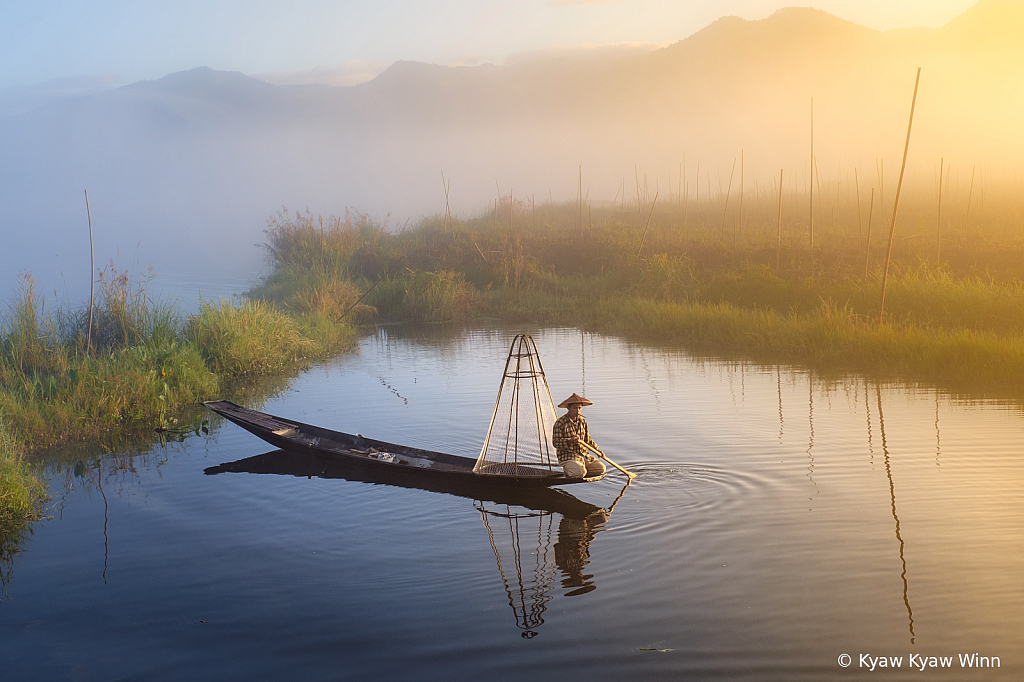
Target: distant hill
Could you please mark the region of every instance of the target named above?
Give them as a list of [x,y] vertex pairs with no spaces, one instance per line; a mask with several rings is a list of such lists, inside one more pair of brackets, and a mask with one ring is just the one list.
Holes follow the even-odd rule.
[[[727,16],[665,49],[542,53],[501,66],[451,67],[398,61],[374,79],[356,86],[273,85],[244,75],[199,68],[87,96],[54,102],[23,115],[0,117],[0,203],[11,224],[38,226],[33,234],[61,246],[66,229],[81,222],[81,191],[87,187],[104,224],[107,252],[132,243],[143,261],[185,252],[193,262],[223,267],[226,254],[242,253],[251,265],[265,218],[282,205],[338,214],[348,206],[395,220],[443,209],[441,171],[452,180],[452,200],[456,211],[482,210],[497,191],[562,199],[574,197],[580,162],[591,199],[612,199],[626,174],[647,173],[651,187],[675,185],[685,155],[688,184],[699,160],[702,165],[701,191],[718,192],[713,177],[743,151],[749,178],[766,184],[784,166],[794,182],[807,182],[811,101],[814,97],[815,148],[819,169],[874,171],[876,158],[895,168],[902,150],[916,67],[923,68],[911,158],[920,185],[928,187],[940,156],[960,170],[981,163],[993,173],[1013,171],[1024,156],[1024,58],[1024,1],[984,0],[943,27],[876,31],[811,8],[787,8],[757,22]],[[57,247],[45,266],[33,261],[33,245],[0,261],[0,291],[10,290],[17,269],[78,268]]]

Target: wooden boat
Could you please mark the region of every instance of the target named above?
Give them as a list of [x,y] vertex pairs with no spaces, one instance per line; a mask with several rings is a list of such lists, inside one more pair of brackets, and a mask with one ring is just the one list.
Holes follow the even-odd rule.
[[387,471],[404,471],[423,479],[435,478],[471,482],[481,486],[505,486],[537,488],[599,480],[604,476],[584,478],[569,478],[561,470],[515,464],[503,464],[480,471],[474,469],[478,461],[471,458],[415,448],[322,428],[248,409],[229,401],[204,402],[206,407],[274,446],[283,450],[342,461],[358,467]]

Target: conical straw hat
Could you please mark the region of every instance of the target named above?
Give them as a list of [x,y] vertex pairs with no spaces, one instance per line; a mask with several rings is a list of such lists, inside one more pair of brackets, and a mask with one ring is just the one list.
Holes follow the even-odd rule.
[[585,398],[574,392],[570,397],[565,400],[558,405],[559,408],[567,408],[571,404],[579,404],[583,406],[592,405],[593,403]]

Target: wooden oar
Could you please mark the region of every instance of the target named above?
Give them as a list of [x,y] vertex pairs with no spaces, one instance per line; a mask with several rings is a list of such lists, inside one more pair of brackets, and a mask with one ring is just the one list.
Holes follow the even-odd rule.
[[591,446],[585,442],[581,440],[581,445],[599,456],[620,471],[628,476],[631,481],[636,475],[625,469],[610,459],[600,450]]

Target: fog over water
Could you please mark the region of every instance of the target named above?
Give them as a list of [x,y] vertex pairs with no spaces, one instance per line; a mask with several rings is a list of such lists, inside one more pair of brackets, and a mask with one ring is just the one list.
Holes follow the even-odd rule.
[[819,174],[840,177],[854,169],[873,177],[879,160],[889,169],[899,168],[916,68],[923,70],[905,192],[932,193],[940,157],[962,177],[978,167],[989,190],[1015,191],[1024,144],[1018,125],[1024,119],[1021,3],[985,0],[942,27],[879,32],[812,9],[785,9],[757,22],[729,16],[670,46],[627,46],[531,53],[497,66],[449,67],[399,61],[369,82],[354,86],[277,85],[238,73],[199,68],[103,91],[99,82],[25,112],[12,104],[0,119],[0,206],[3,210],[5,247],[0,254],[0,291],[5,299],[18,287],[18,272],[32,271],[42,293],[83,301],[89,280],[88,233],[83,189],[89,189],[99,268],[113,258],[117,267],[145,271],[149,264],[178,291],[195,292],[204,280],[211,295],[242,289],[262,273],[264,253],[258,248],[267,219],[283,206],[339,216],[349,206],[397,229],[445,208],[441,174],[451,179],[452,211],[464,216],[483,211],[498,192],[538,202],[575,199],[580,167],[589,201],[613,200],[639,176],[664,197],[696,182],[695,165],[701,163],[700,191],[719,195],[735,158],[743,152],[747,183],[766,188],[784,167],[789,191],[806,187],[809,169],[810,101],[814,98],[815,157]]

